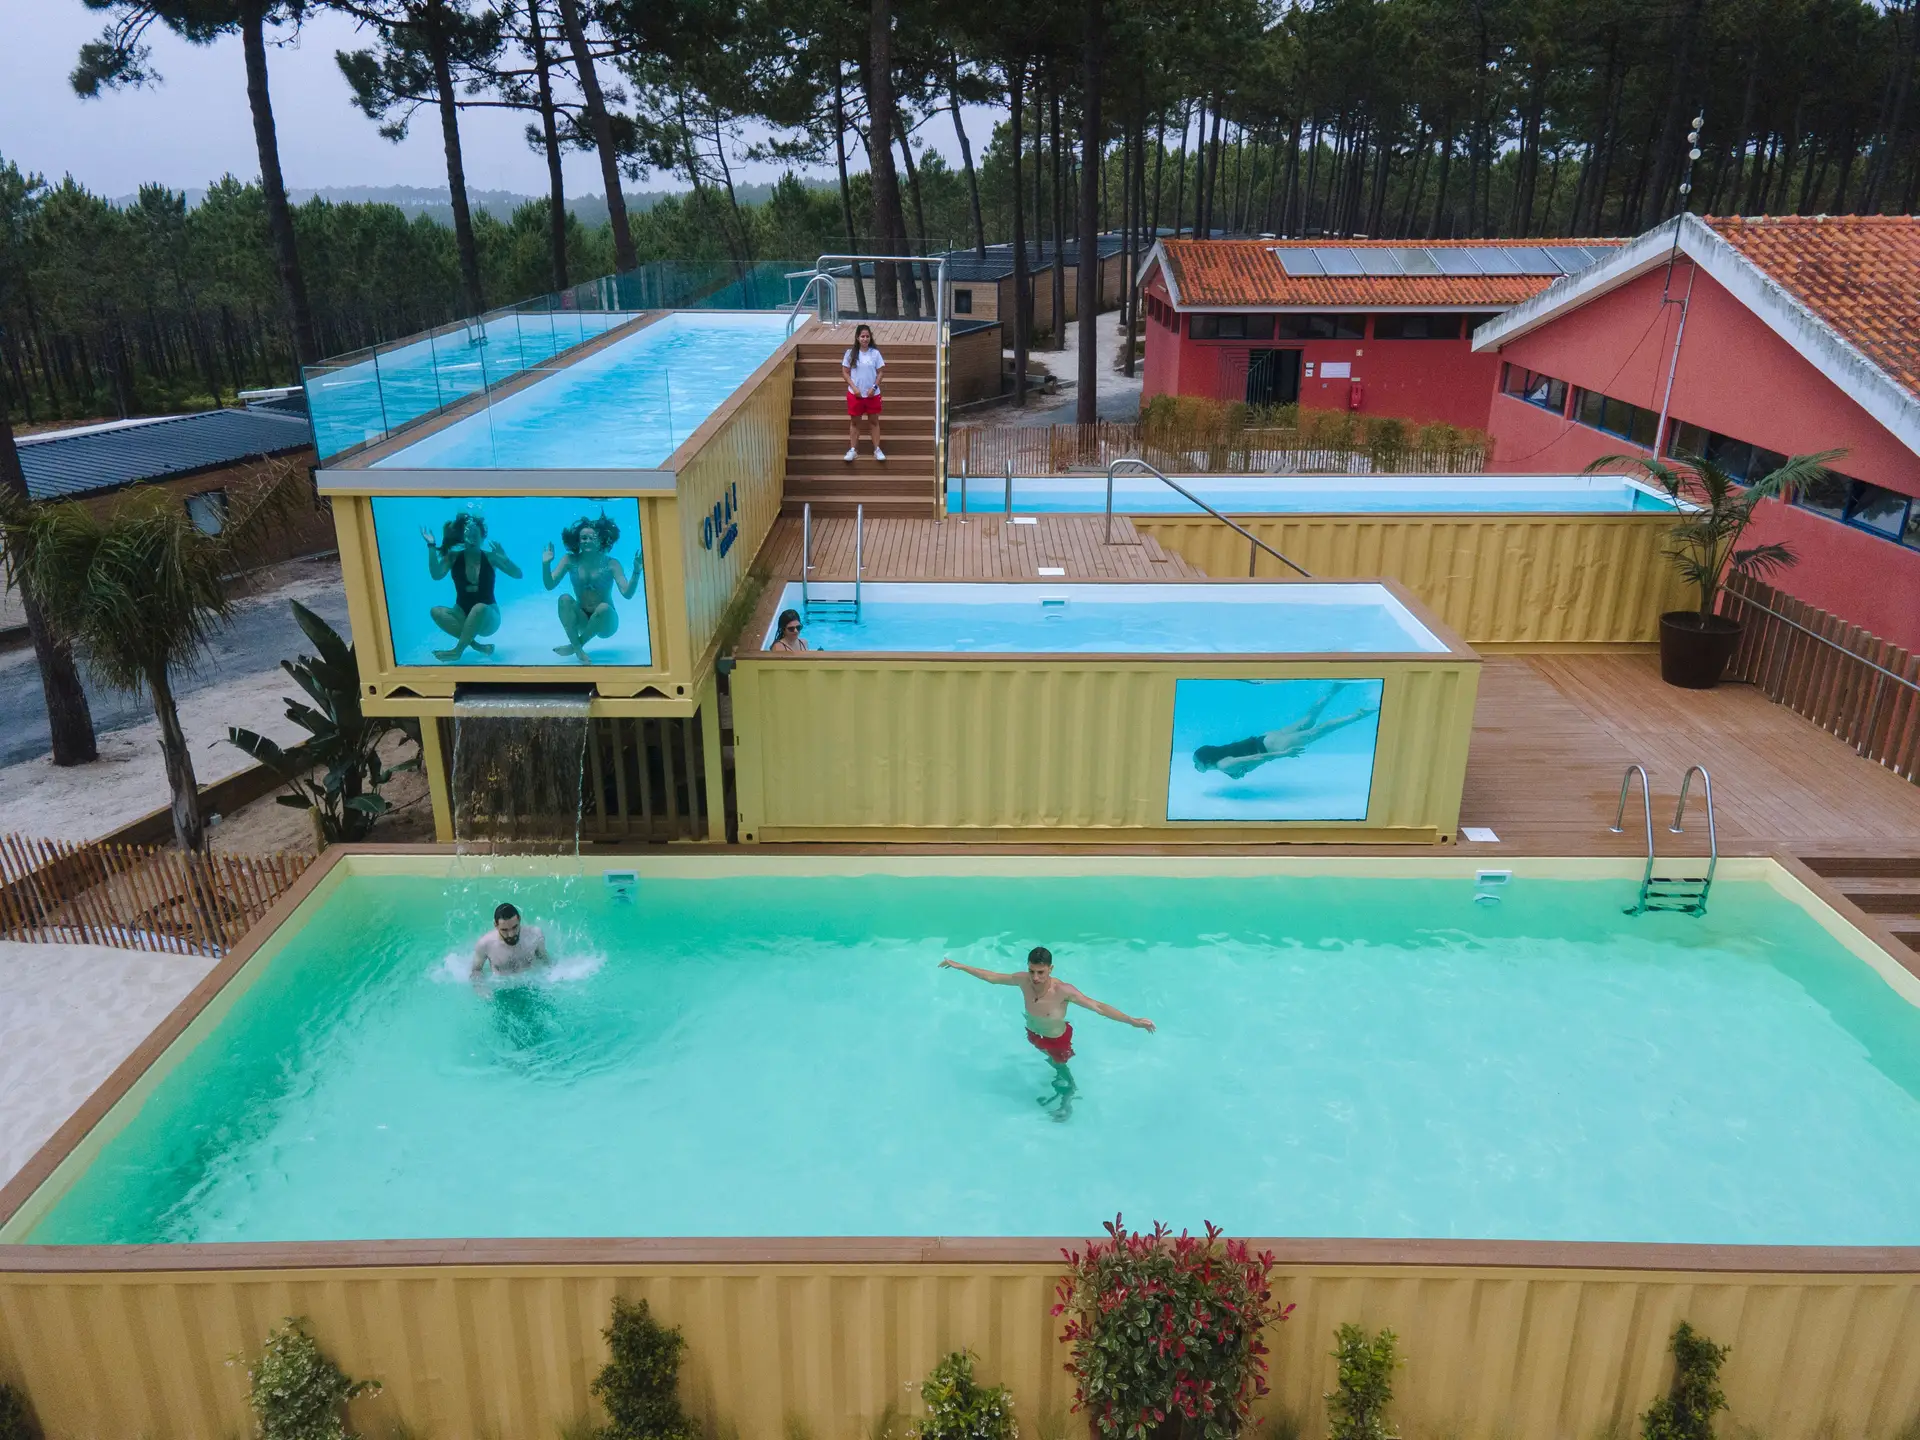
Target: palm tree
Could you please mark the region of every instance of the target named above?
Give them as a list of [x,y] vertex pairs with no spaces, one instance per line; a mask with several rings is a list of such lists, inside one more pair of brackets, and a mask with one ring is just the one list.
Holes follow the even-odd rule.
[[308,0],[83,0],[90,9],[107,11],[113,17],[99,39],[83,45],[70,81],[78,95],[89,99],[108,89],[156,84],[161,78],[148,64],[150,50],[142,37],[156,21],[192,43],[207,44],[237,29],[242,39],[247,88],[271,240],[292,327],[292,341],[297,367],[314,363],[321,359],[278,153],[276,124],[269,94],[265,27],[270,23],[299,20]]
[[221,578],[237,569],[285,512],[297,492],[297,470],[288,464],[230,511],[217,535],[199,530],[176,495],[157,488],[134,488],[102,513],[80,502],[28,502],[0,493],[0,531],[10,578],[39,600],[46,622],[57,637],[85,652],[95,673],[118,689],[148,692],[159,724],[176,840],[184,849],[204,849],[205,829],[197,782],[172,689],[172,673],[192,664],[232,615],[233,605]]
[[1662,490],[1682,514],[1669,535],[1669,555],[1681,577],[1697,591],[1699,619],[1704,626],[1714,617],[1719,595],[1730,573],[1756,580],[1793,565],[1798,558],[1785,542],[1769,542],[1742,549],[1738,547],[1758,505],[1767,500],[1790,502],[1826,475],[1825,467],[1844,453],[1843,449],[1790,457],[1769,474],[1741,483],[1716,462],[1696,455],[1676,454],[1670,462],[1644,456],[1619,454],[1600,457],[1585,468],[1590,473],[1624,463]]

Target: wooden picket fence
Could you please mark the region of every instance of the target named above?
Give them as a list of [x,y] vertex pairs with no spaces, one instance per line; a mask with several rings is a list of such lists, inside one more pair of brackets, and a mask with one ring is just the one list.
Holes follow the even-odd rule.
[[71,842],[0,834],[0,938],[41,943],[86,943],[133,950],[219,956],[231,949],[313,861],[299,852],[266,855],[196,854],[167,846]]
[[1920,783],[1920,658],[1821,609],[1765,585],[1733,577],[1723,593],[1721,613],[1743,622],[1742,640],[1729,666],[1728,678],[1752,683],[1769,696],[1847,743],[1859,753],[1915,783]]
[[1002,477],[1010,465],[1016,477],[1103,470],[1116,459],[1138,457],[1171,474],[1215,473],[1232,474],[1476,474],[1484,472],[1487,451],[1482,443],[1466,443],[1441,449],[1332,444],[1296,430],[1261,428],[1149,438],[1139,423],[1100,422],[1088,425],[986,426],[956,428],[949,435],[949,473],[980,477]]

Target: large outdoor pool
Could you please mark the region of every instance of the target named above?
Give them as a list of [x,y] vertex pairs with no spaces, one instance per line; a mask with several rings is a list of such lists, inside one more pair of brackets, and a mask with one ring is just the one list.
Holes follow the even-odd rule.
[[[1220,512],[1228,514],[1465,513],[1620,513],[1674,510],[1671,504],[1651,487],[1614,475],[1510,476],[1412,475],[1317,476],[1196,474],[1175,477],[1181,485]],[[1101,512],[1106,504],[1106,476],[1081,474],[1012,479],[1014,513]],[[1200,508],[1152,475],[1126,474],[1114,477],[1114,510],[1124,514],[1200,514]],[[1007,510],[1005,477],[952,478],[948,482],[948,509],[957,515],[964,504],[969,513],[986,514]]]
[[674,312],[593,354],[564,366],[375,462],[374,469],[645,469],[658,467],[780,346],[791,319],[782,313]]
[[[931,653],[1144,653],[1150,654],[1445,653],[1448,647],[1384,586],[1370,583],[1199,584],[875,582],[860,586],[858,617],[848,608],[855,592],[851,583],[817,583],[807,587],[811,608],[798,582],[786,585],[777,608],[804,612],[803,637],[811,650]],[[766,647],[777,638],[777,616],[761,640]]]
[[[615,898],[594,862],[574,874],[537,873],[531,862],[353,857],[187,1033],[135,1109],[49,1210],[33,1201],[14,1224],[42,1243],[265,1241],[468,1236],[1084,1235],[1116,1212],[1257,1236],[1453,1237],[1845,1245],[1920,1244],[1920,989],[1851,952],[1807,911],[1768,862],[1724,862],[1705,917],[1621,914],[1639,879],[1633,867],[1544,861],[1480,902],[1470,862],[1021,859],[645,860],[631,900]],[[937,967],[942,957],[1012,971],[1036,943],[1053,948],[1061,978],[1157,1026],[1153,1034],[1073,1011],[1077,1098],[1059,1119],[1048,1064],[1024,1037],[1019,993]],[[544,927],[558,964],[531,981],[469,984],[467,953],[502,898]]]

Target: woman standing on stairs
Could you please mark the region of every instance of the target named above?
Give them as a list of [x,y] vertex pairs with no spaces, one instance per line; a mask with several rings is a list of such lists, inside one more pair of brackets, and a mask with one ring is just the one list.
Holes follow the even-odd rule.
[[857,326],[854,347],[843,353],[842,370],[846,380],[849,446],[844,458],[849,464],[856,460],[861,418],[869,419],[875,460],[884,462],[886,457],[881,445],[881,372],[885,364],[884,358],[875,345],[871,327],[864,323]]

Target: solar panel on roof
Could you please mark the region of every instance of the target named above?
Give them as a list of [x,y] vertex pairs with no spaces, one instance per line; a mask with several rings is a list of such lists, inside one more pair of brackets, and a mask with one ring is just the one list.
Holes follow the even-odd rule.
[[1405,272],[1396,249],[1370,247],[1353,251],[1364,273],[1370,276],[1400,276]]
[[1287,275],[1297,278],[1323,276],[1326,272],[1317,255],[1311,249],[1296,247],[1274,247],[1274,251]]
[[1585,268],[1591,263],[1587,249],[1582,246],[1545,246],[1545,254],[1565,273],[1573,273]]
[[1441,274],[1440,269],[1431,252],[1425,248],[1409,248],[1394,251],[1400,261],[1404,274],[1411,276],[1427,276]]
[[1359,260],[1350,248],[1315,247],[1314,252],[1320,259],[1328,276],[1357,276],[1365,273]]
[[1478,275],[1484,273],[1474,258],[1474,253],[1463,249],[1434,247],[1429,252],[1443,275]]
[[1510,255],[1510,251],[1501,247],[1473,247],[1467,251],[1480,266],[1482,273],[1490,275],[1517,275],[1526,273],[1524,267]]
[[1548,255],[1544,248],[1535,246],[1504,247],[1502,252],[1511,262],[1522,267],[1520,273],[1531,275],[1553,275],[1559,273],[1558,266]]

